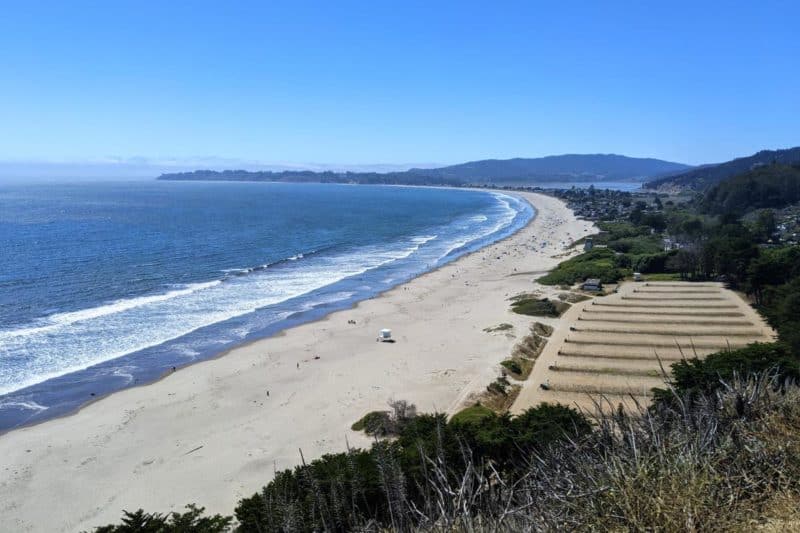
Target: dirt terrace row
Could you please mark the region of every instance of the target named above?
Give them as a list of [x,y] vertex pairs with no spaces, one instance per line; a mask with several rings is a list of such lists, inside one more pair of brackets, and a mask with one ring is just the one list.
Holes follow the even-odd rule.
[[684,358],[703,357],[714,352],[772,340],[775,334],[739,295],[715,283],[648,282],[638,283],[629,282],[621,285],[616,293],[576,305],[566,313],[537,362],[529,380],[511,411],[518,412],[543,401],[572,405],[591,411],[602,405],[606,408],[621,406],[626,409],[648,404],[654,387],[662,387],[671,364]]

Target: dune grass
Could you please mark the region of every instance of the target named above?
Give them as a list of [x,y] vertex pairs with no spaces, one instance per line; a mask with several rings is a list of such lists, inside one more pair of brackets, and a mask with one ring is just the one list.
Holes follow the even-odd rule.
[[512,300],[511,310],[516,313],[524,315],[542,317],[558,317],[571,306],[564,302],[551,300],[547,298],[538,299],[531,297],[517,297]]

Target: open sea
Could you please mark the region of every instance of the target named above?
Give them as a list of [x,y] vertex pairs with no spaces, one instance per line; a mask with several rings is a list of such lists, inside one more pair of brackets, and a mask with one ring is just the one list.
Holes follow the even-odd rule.
[[127,387],[152,381],[172,369],[206,359],[246,341],[270,335],[354,304],[515,232],[535,215],[529,203],[495,192],[426,188],[348,185],[155,181],[151,182],[49,183],[0,186],[0,431],[68,413],[99,396]]

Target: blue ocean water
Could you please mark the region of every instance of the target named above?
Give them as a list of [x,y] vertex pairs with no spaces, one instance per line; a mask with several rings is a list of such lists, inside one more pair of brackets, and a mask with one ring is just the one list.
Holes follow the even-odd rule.
[[265,336],[353,304],[516,231],[534,215],[531,205],[508,195],[479,191],[405,187],[259,183],[157,182],[0,185],[0,431],[63,414],[105,393],[158,378],[163,372],[212,356],[245,341]]

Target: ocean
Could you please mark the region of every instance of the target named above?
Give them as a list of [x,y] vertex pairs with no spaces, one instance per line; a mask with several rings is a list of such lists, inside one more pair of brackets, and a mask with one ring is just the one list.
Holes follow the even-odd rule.
[[536,214],[529,204],[509,195],[484,191],[362,185],[143,181],[0,185],[0,431],[65,414],[96,398],[120,389],[153,381],[171,369],[207,359],[233,347],[350,306],[517,231]]

